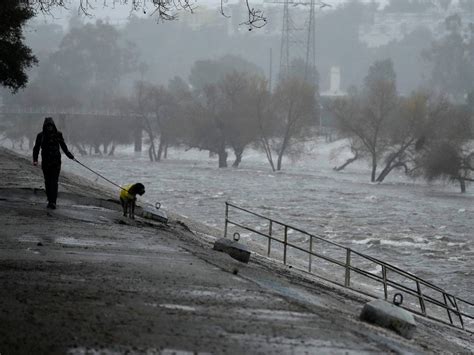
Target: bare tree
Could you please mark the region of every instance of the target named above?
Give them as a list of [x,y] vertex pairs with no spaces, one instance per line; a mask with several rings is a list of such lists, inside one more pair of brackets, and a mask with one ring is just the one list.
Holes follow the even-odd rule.
[[333,168],[333,170],[337,171],[341,171],[345,169],[347,166],[364,157],[364,149],[361,143],[358,139],[350,138],[349,139],[349,147],[351,151],[352,155],[352,157],[348,158],[345,162],[340,165]]
[[150,84],[143,81],[139,81],[135,83],[135,97],[134,99],[137,115],[141,118],[143,130],[147,133],[148,137],[149,145],[148,153],[149,155],[150,161],[157,161],[157,153],[155,143],[155,130],[150,119],[150,97],[149,93],[153,85]]
[[198,92],[194,92],[193,99],[187,106],[185,110],[186,119],[186,123],[183,127],[182,136],[182,141],[190,148],[196,148],[201,150],[205,150],[218,155],[218,164],[219,168],[226,168],[228,154],[226,150],[228,142],[224,118],[221,114],[220,109],[220,103],[219,90],[216,84],[211,84]]
[[241,162],[244,151],[248,145],[255,141],[257,129],[257,122],[252,105],[253,97],[255,94],[255,78],[249,74],[234,72],[225,76],[218,84],[222,96],[222,100],[221,104],[222,108],[221,114],[225,118],[228,141],[229,146],[233,149],[235,156],[235,160],[232,165],[236,169]]
[[173,138],[172,138],[175,128],[174,122],[177,118],[177,114],[179,110],[177,100],[164,86],[148,85],[145,90],[145,106],[150,118],[154,117],[154,123],[149,125],[154,132],[153,137],[159,139],[158,149],[154,157],[154,161],[161,161],[161,160]]
[[263,77],[255,76],[252,81],[249,99],[249,106],[251,110],[251,115],[254,117],[256,126],[256,146],[262,150],[263,150],[270,165],[273,171],[276,171],[273,155],[272,142],[272,138],[276,133],[276,127],[277,127],[272,108],[272,97],[268,87],[268,83]]
[[[442,107],[433,108],[430,104],[430,98],[428,94],[421,93],[415,93],[410,97],[399,102],[395,115],[391,116],[391,120],[388,122],[387,137],[387,145],[384,162],[384,167],[375,180],[378,182],[382,182],[392,170],[402,167],[407,175],[413,167],[413,163],[415,158],[416,145],[427,133],[428,120],[439,113],[436,109],[442,110]],[[431,109],[435,110],[430,112]]]
[[360,119],[362,102],[356,87],[350,88],[347,96],[343,98],[339,98],[334,101],[329,108],[335,114],[337,128],[341,134],[349,139],[349,146],[353,156],[349,158],[341,165],[333,169],[337,171],[340,171],[346,168],[346,167],[362,157],[366,151],[364,142],[360,137],[361,134],[355,124]]
[[336,100],[333,109],[340,129],[345,132],[349,133],[352,138],[358,141],[356,144],[363,147],[370,157],[371,171],[371,181],[375,183],[377,176],[377,168],[380,161],[384,156],[389,145],[388,134],[390,123],[398,103],[398,96],[396,90],[395,77],[395,73],[393,69],[393,63],[389,60],[375,62],[369,69],[369,72],[365,80],[364,90],[360,93],[355,89],[352,90],[348,97]]
[[467,183],[474,181],[473,177],[474,171],[474,146],[472,145],[473,131],[471,119],[471,115],[467,109],[451,104],[446,101],[443,115],[440,115],[439,118],[431,128],[429,136],[424,137],[422,144],[418,144],[418,149],[416,161],[418,168],[416,176],[422,175],[428,181],[439,179],[447,179],[453,182],[459,183],[461,192],[465,192]]
[[276,126],[275,134],[273,141],[273,148],[277,154],[277,164],[276,169],[281,171],[283,156],[287,153],[294,143],[302,140],[310,135],[309,127],[317,121],[316,112],[316,88],[312,85],[303,80],[295,78],[290,78],[284,80],[279,83],[273,96],[273,104],[275,112]]

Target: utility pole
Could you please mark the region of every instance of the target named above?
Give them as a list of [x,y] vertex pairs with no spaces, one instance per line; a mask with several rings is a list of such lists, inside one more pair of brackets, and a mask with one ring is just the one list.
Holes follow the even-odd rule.
[[272,63],[273,59],[272,52],[272,48],[270,48],[269,53],[269,75],[268,88],[271,93],[272,90]]

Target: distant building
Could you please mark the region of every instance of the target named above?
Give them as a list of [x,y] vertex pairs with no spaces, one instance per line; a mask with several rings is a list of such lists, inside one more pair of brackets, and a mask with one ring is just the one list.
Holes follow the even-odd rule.
[[346,93],[342,91],[340,86],[341,84],[341,71],[340,67],[336,66],[332,66],[330,70],[330,85],[329,90],[323,91],[320,92],[320,96],[325,97],[337,97],[346,95]]
[[474,13],[464,12],[456,8],[449,11],[441,11],[433,10],[428,12],[412,13],[389,13],[381,11],[374,13],[373,23],[369,23],[362,25],[359,29],[359,37],[361,41],[365,43],[370,47],[377,47],[388,43],[394,40],[400,40],[406,35],[421,27],[429,29],[434,35],[440,37],[445,34],[445,20],[448,16],[456,14],[460,16],[463,23],[467,23],[474,22]]

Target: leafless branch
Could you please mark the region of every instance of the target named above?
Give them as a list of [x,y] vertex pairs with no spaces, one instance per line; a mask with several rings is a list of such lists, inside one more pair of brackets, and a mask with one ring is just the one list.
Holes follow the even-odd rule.
[[[177,13],[182,10],[188,11],[192,14],[196,7],[193,3],[197,0],[79,0],[78,12],[90,16],[95,8],[94,5],[99,1],[101,1],[105,7],[112,3],[113,5],[118,4],[125,5],[129,4],[131,7],[131,12],[138,11],[155,16],[160,20],[167,21],[177,19]],[[23,0],[25,4],[34,10],[34,11],[51,14],[52,9],[56,7],[61,7],[65,8],[71,4],[72,0]],[[267,20],[262,10],[251,7],[248,0],[245,1],[248,12],[248,20],[241,24],[248,26],[250,31],[254,28],[261,28],[266,24]],[[224,17],[229,18],[230,16],[226,15],[224,11],[223,0],[221,0],[220,12]]]
[[249,0],[245,0],[248,12],[248,20],[240,24],[249,26],[249,31],[250,31],[254,28],[261,28],[266,25],[267,20],[262,10],[251,7],[249,3]]
[[221,15],[227,18],[230,18],[230,16],[226,15],[224,11],[223,6],[224,0],[221,0],[220,3],[220,11]]

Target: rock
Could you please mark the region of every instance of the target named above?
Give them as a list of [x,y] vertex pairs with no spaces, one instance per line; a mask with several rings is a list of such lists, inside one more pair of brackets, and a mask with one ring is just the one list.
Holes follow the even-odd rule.
[[234,242],[228,239],[222,238],[220,239],[219,239],[214,243],[213,250],[224,252],[228,252],[232,246],[232,244],[236,242]]
[[250,258],[250,252],[246,246],[239,243],[238,242],[223,238],[221,238],[214,243],[213,249],[218,251],[225,252],[233,258],[239,261],[244,263],[248,263]]
[[365,304],[360,315],[360,319],[369,323],[375,324],[394,331],[407,339],[412,339],[413,336],[416,329],[416,324],[413,315],[404,309],[383,300],[375,300]]

